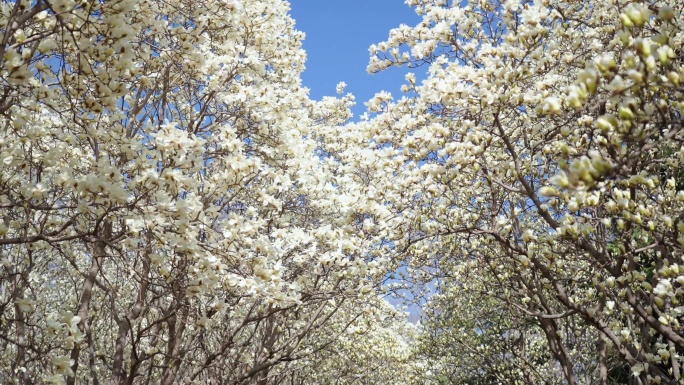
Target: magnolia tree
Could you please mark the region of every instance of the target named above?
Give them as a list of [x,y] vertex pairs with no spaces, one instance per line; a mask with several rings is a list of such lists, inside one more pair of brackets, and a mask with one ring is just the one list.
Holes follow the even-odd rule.
[[[424,308],[425,314],[416,354],[430,365],[431,377],[444,384],[564,384],[563,368],[554,357],[559,349],[564,349],[570,360],[578,383],[594,384],[600,383],[602,362],[606,379],[621,381],[628,377],[628,371],[619,361],[594,329],[588,326],[581,317],[570,315],[562,317],[533,315],[513,302],[490,292],[492,286],[501,291],[513,290],[508,280],[492,281],[487,275],[493,273],[490,268],[470,262],[453,269],[449,273],[469,279],[459,281],[448,278],[440,278],[441,285]],[[486,257],[479,255],[479,261],[488,261]]]
[[337,126],[348,120],[352,97],[311,102],[299,82],[305,56],[300,46],[302,34],[294,30],[287,3],[279,0],[135,1],[18,0],[1,2],[0,128],[0,315],[0,380],[4,383],[32,384],[44,381],[60,384],[272,383],[299,361],[328,349],[354,323],[371,319],[367,308],[376,302],[372,279],[382,277],[380,248],[373,231],[358,232],[363,216],[373,213],[361,196],[368,181],[341,176],[346,166],[320,155],[322,140],[344,130]]
[[[406,321],[406,314],[396,311],[383,299],[373,301],[368,301],[364,307],[364,313],[362,317],[352,312],[347,313],[351,318],[336,317],[336,321],[349,322],[349,327],[345,328],[345,333],[338,334],[328,349],[322,349],[296,364],[284,377],[273,383],[289,384],[351,384],[368,385],[375,384],[424,385],[425,361],[414,354],[414,344],[418,335],[418,328]],[[321,331],[328,334],[330,329],[326,328]],[[341,311],[346,312],[348,307],[343,307]]]
[[[481,357],[477,360],[459,360],[460,371],[440,371],[450,382],[465,383],[485,372],[481,367],[489,362],[506,373],[492,373],[498,381],[513,383],[538,383],[555,371],[563,374],[565,383],[608,383],[626,368],[638,383],[670,383],[683,381],[684,332],[682,328],[684,213],[682,102],[684,3],[673,0],[656,1],[484,0],[479,1],[409,0],[423,20],[414,27],[404,25],[391,31],[388,40],[372,47],[371,73],[393,66],[428,66],[426,80],[419,82],[409,73],[402,98],[395,101],[382,92],[367,104],[373,116],[355,128],[370,145],[359,158],[355,149],[344,159],[365,167],[376,188],[375,199],[394,213],[377,221],[391,227],[389,252],[405,262],[417,279],[439,281],[434,322],[426,327],[438,350],[457,349],[451,356]],[[464,314],[448,318],[450,306]]]

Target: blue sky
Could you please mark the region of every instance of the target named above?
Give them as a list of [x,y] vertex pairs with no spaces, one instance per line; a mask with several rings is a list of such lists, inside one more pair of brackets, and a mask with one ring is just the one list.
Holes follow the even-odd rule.
[[413,9],[404,4],[403,0],[291,0],[291,15],[296,21],[296,28],[307,34],[303,46],[307,54],[306,69],[302,76],[304,86],[309,87],[311,99],[319,99],[325,96],[336,95],[335,86],[342,81],[348,83],[345,92],[351,92],[356,98],[357,104],[353,110],[356,120],[365,110],[364,103],[376,93],[384,90],[392,93],[395,98],[400,94],[400,86],[405,83],[404,74],[409,71],[404,68],[392,68],[375,75],[367,74],[366,69],[369,59],[368,46],[386,40],[390,29],[398,27],[402,22],[414,27],[420,20]]

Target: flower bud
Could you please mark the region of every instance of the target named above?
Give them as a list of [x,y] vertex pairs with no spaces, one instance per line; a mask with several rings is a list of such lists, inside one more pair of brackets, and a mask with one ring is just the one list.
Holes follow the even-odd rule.
[[598,81],[598,74],[595,70],[591,69],[587,69],[579,73],[578,77],[580,82],[586,85],[588,91],[592,94],[596,92],[597,85]]
[[[636,27],[641,27],[645,24],[648,19],[648,9],[641,5],[633,4],[626,9],[624,14]],[[624,19],[622,25],[629,26],[624,24]],[[624,18],[621,14],[621,20]]]
[[667,21],[671,21],[673,20],[675,16],[673,8],[667,5],[662,5],[664,6],[661,6],[658,13],[658,17],[662,20]]
[[670,71],[667,75],[668,80],[672,82],[673,84],[678,85],[679,85],[679,79],[680,77],[678,73],[673,71],[671,73]]
[[618,127],[618,122],[615,116],[608,114],[607,114],[598,118],[596,123],[597,127],[603,131],[603,132],[607,132]]
[[669,66],[670,62],[670,59],[676,57],[676,56],[674,52],[671,47],[670,47],[666,45],[661,47],[657,50],[657,52],[659,60],[663,66]]
[[633,112],[629,107],[625,106],[621,106],[618,110],[618,115],[621,120],[633,120],[635,116]]

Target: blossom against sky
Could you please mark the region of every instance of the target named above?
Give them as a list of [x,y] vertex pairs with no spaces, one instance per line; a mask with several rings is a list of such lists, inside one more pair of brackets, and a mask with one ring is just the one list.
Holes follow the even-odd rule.
[[389,30],[402,24],[415,25],[420,20],[412,8],[408,7],[402,0],[349,0],[345,1],[333,0],[320,1],[310,0],[291,0],[291,15],[296,21],[296,29],[307,34],[303,45],[307,55],[306,69],[302,76],[304,85],[310,89],[310,95],[314,100],[329,95],[335,95],[337,83],[344,81],[347,85],[345,92],[351,92],[356,98],[357,104],[353,110],[356,120],[365,110],[364,103],[376,93],[385,90],[398,97],[400,85],[405,83],[404,74],[409,71],[404,68],[396,68],[373,75],[367,73],[366,69],[369,59],[368,46],[386,40]]

